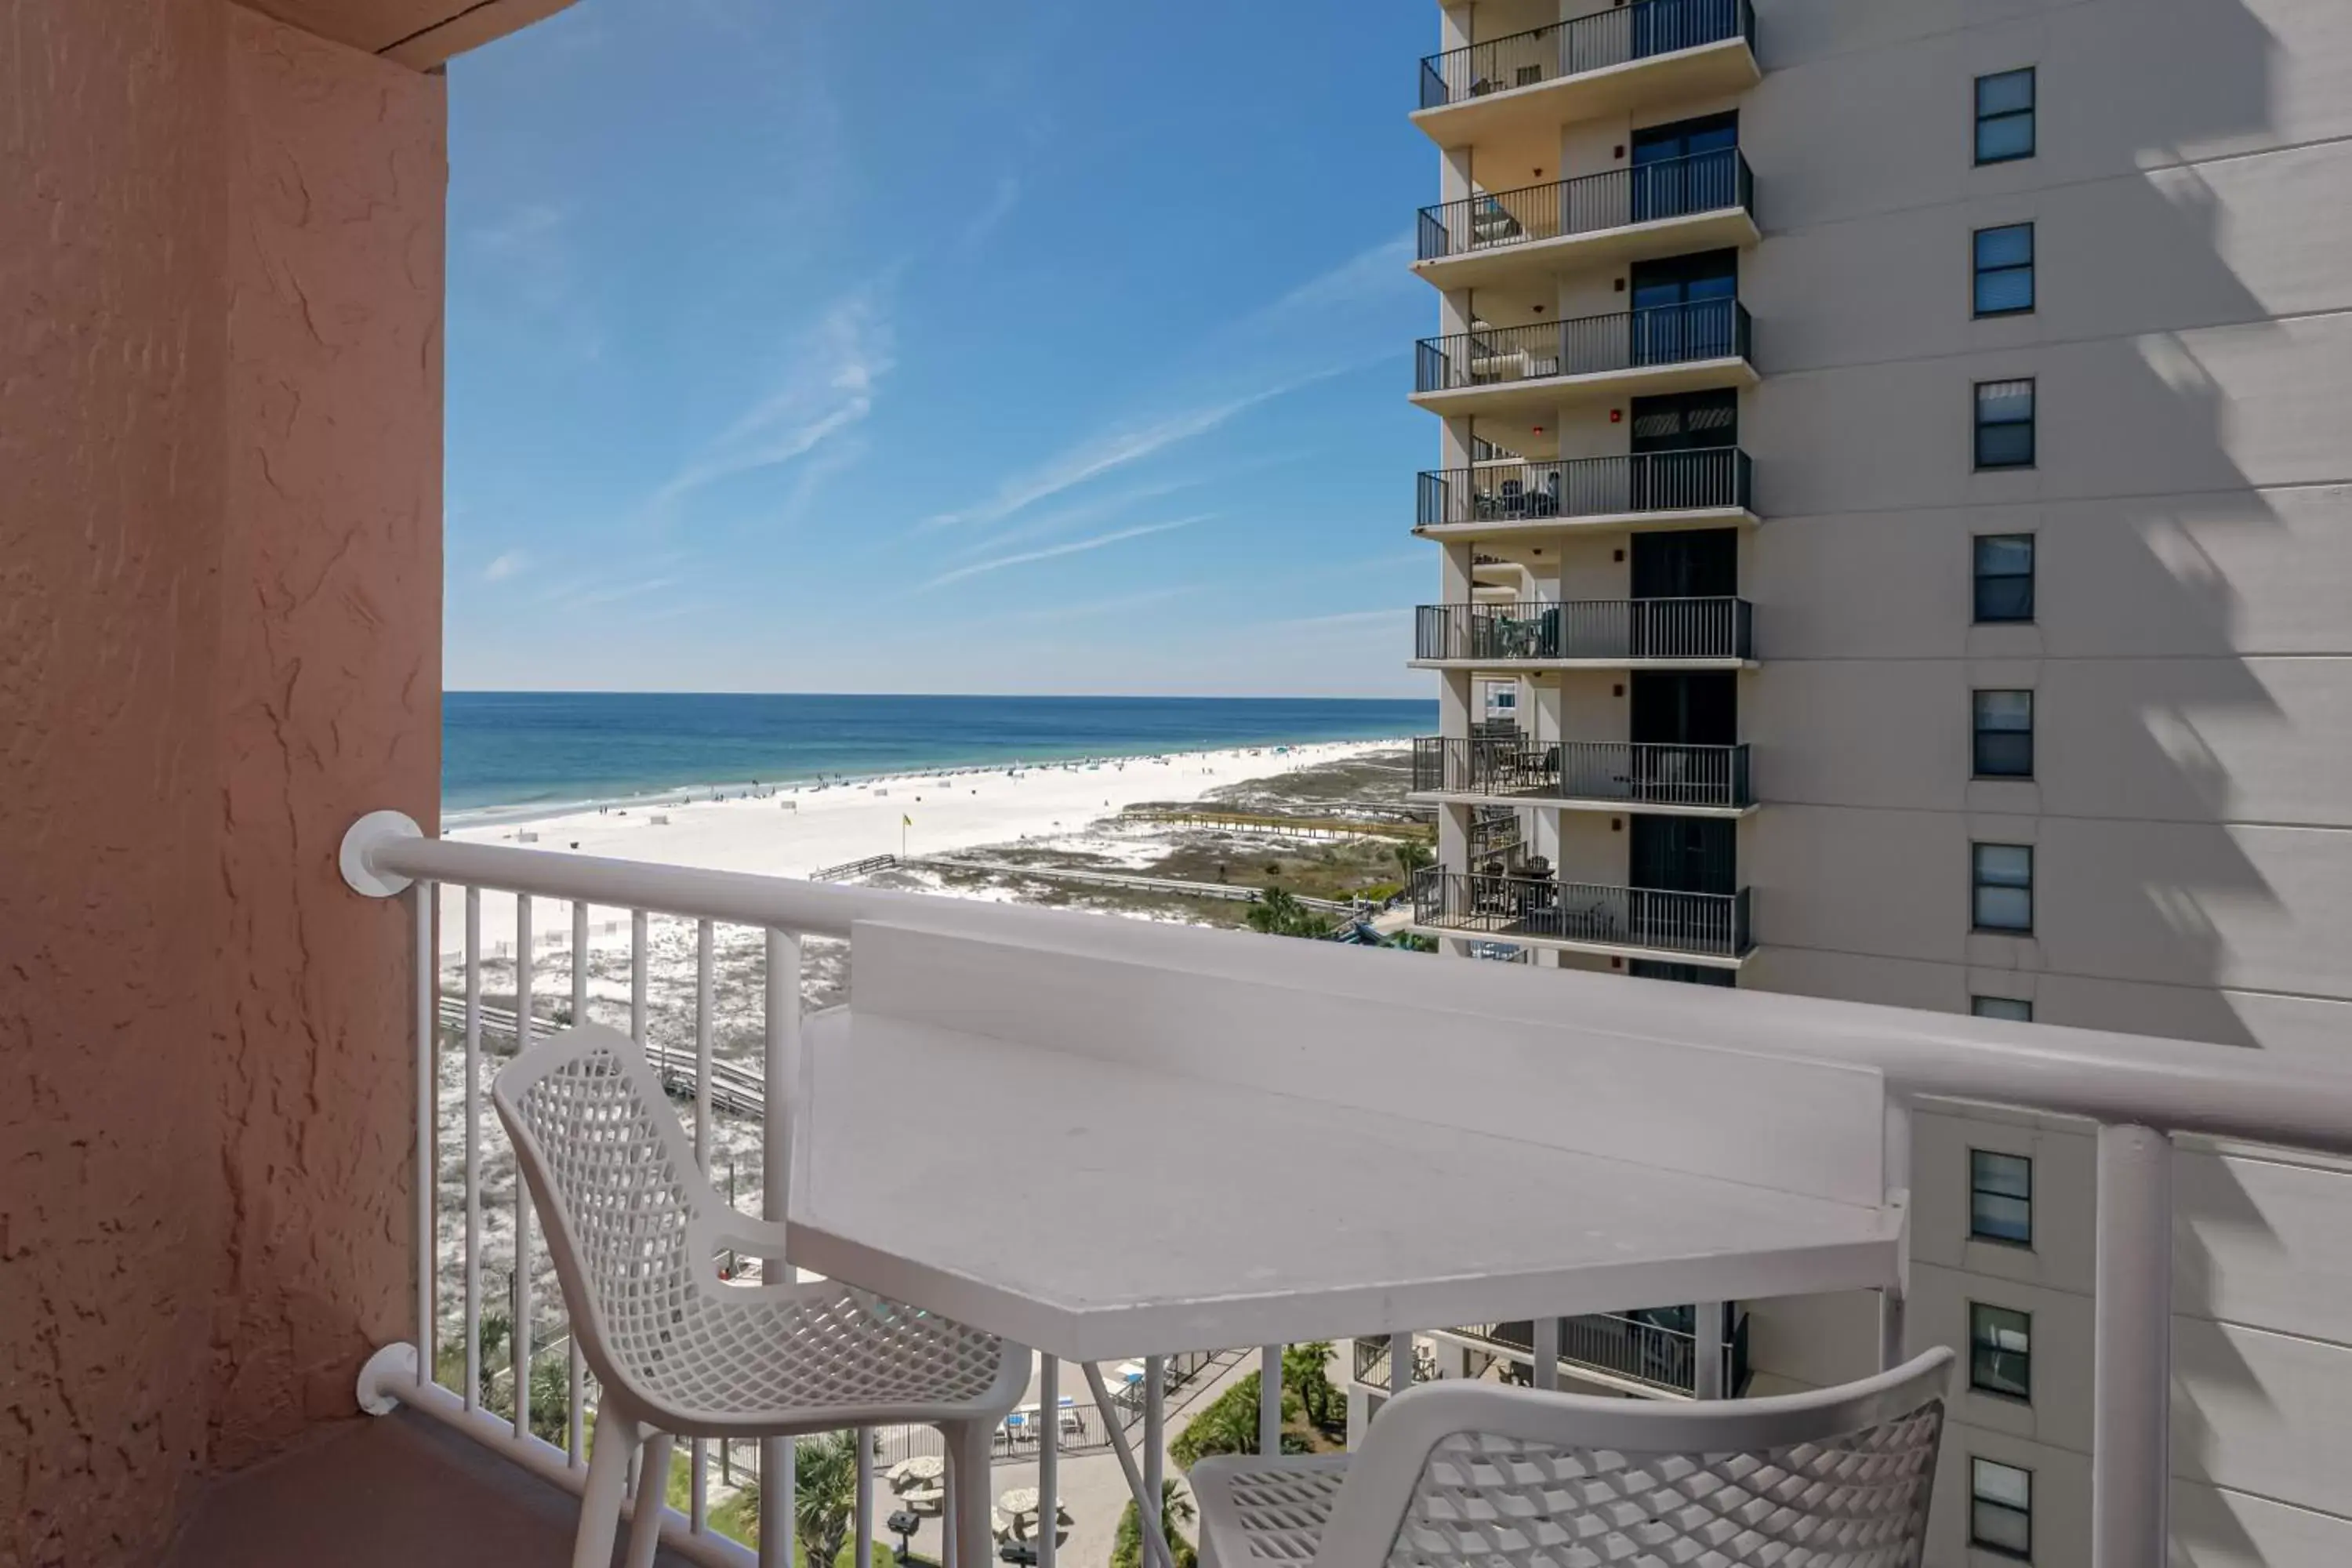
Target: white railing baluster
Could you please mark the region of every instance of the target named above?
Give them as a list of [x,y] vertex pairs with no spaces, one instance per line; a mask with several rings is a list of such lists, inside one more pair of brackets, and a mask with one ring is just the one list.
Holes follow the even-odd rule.
[[439,973],[435,941],[436,884],[421,879],[413,885],[416,978],[416,1094],[415,1165],[414,1169],[416,1244],[416,1382],[423,1386],[436,1377],[437,1335],[436,1319],[437,1163],[436,1154],[438,1095],[437,1057]]
[[[513,1430],[518,1437],[530,1437],[530,1371],[532,1298],[530,1260],[532,1210],[530,1197],[518,1168],[514,1180],[515,1237],[510,1292],[512,1321],[509,1336],[513,1373]],[[517,896],[516,1016],[516,1055],[529,1049],[532,1036],[533,931],[531,896],[524,893]]]
[[2160,1568],[2168,1555],[2173,1255],[2172,1141],[2166,1133],[2145,1126],[2110,1123],[2098,1129],[2095,1286],[2092,1568]]
[[[715,923],[707,918],[697,922],[695,1046],[694,1149],[696,1161],[707,1181],[712,1171],[710,1086],[713,1047]],[[709,1454],[704,1439],[690,1439],[690,1528],[698,1534],[708,1528]]]
[[[1035,1568],[1055,1568],[1058,1514],[1058,1465],[1061,1428],[1058,1386],[1059,1362],[1053,1355],[1039,1356],[1039,1414],[1045,1428],[1040,1434],[1038,1485],[1039,1503]],[[861,1562],[860,1568],[870,1568],[870,1564]]]
[[648,957],[648,916],[646,910],[635,910],[631,912],[631,968],[630,1035],[641,1048],[646,1044]]
[[1283,1345],[1268,1344],[1261,1347],[1261,1359],[1258,1422],[1259,1453],[1265,1457],[1277,1457],[1280,1453],[1282,1370]]
[[[799,1104],[800,1074],[803,1067],[803,945],[799,935],[772,927],[765,931],[766,982],[764,1016],[762,1150],[762,1217],[781,1224],[787,1219],[793,1125]],[[789,1438],[765,1438],[761,1441],[761,1562],[763,1568],[789,1568],[794,1510],[793,1442]],[[761,1259],[762,1282],[784,1283],[794,1278],[787,1259],[777,1258]],[[950,1525],[946,1537],[951,1548],[955,1532]]]
[[[583,1413],[583,1402],[584,1363],[577,1327],[569,1322],[567,1310],[567,1411],[566,1452],[575,1468],[586,1463]],[[573,900],[572,911],[571,951],[572,973],[571,995],[572,1026],[576,1027],[587,1022],[590,906],[584,901]]]
[[481,1377],[480,1309],[481,1201],[480,1145],[481,902],[479,887],[468,886],[465,889],[464,932],[464,1090],[463,1122],[464,1195],[463,1317],[466,1386],[462,1394],[468,1413],[479,1406]]
[[1724,1365],[1727,1339],[1725,1331],[1726,1305],[1720,1301],[1702,1301],[1694,1305],[1692,1389],[1695,1399],[1717,1400],[1735,1391],[1727,1389]]
[[1161,1542],[1164,1538],[1163,1502],[1165,1451],[1164,1430],[1166,1362],[1163,1356],[1155,1355],[1145,1358],[1146,1392],[1142,1442],[1143,1498],[1147,1506],[1140,1521],[1145,1540]]
[[[875,1536],[874,1452],[875,1434],[871,1427],[859,1427],[854,1434],[856,1448],[856,1488],[854,1511],[856,1568],[872,1568]],[[1041,1557],[1039,1568],[1051,1568],[1050,1551]]]

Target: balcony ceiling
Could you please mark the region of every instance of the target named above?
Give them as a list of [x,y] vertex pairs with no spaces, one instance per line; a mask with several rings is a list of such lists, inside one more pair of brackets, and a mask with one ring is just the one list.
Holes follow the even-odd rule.
[[421,71],[547,17],[572,4],[571,0],[246,0],[254,9],[331,40],[374,54]]

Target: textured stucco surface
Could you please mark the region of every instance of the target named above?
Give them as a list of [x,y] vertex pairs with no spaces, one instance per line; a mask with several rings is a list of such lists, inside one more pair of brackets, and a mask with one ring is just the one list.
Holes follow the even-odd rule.
[[158,1542],[204,1460],[206,1366],[225,1215],[211,1071],[219,1043],[215,963],[218,799],[211,710],[218,679],[219,525],[225,505],[226,211],[218,184],[224,123],[226,13],[212,5],[0,3],[0,1564],[136,1562]]
[[241,1465],[315,1420],[352,1413],[352,1373],[374,1343],[408,1335],[411,1014],[404,908],[352,896],[335,871],[335,846],[356,814],[384,804],[435,824],[439,767],[442,316],[446,169],[444,84],[238,9],[231,11],[229,59],[227,469],[221,738],[226,1037],[220,1088],[233,1289],[216,1321],[213,1464]]
[[257,1458],[315,1419],[350,1414],[352,1374],[371,1342],[405,1332],[409,1018],[404,910],[351,897],[334,879],[333,845],[352,815],[384,804],[431,821],[437,788],[443,83],[208,0],[0,0],[0,1567],[150,1562],[205,1475]]

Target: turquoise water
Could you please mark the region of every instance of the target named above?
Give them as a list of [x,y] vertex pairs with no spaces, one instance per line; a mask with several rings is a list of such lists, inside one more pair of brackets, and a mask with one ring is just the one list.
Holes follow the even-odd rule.
[[714,785],[1097,756],[1142,755],[1223,747],[1400,737],[1435,730],[1434,701],[1301,699],[1215,699],[452,692],[444,697],[444,810],[454,816],[501,816]]

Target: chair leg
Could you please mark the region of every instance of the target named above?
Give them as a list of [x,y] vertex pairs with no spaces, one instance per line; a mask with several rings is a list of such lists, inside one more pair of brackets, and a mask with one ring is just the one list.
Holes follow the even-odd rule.
[[948,1524],[954,1535],[956,1568],[992,1568],[992,1511],[993,1503],[991,1459],[994,1424],[984,1420],[952,1423],[942,1427],[955,1483],[955,1507]]
[[637,1424],[621,1415],[609,1400],[599,1404],[595,1424],[595,1435],[572,1559],[573,1568],[609,1568],[633,1451],[639,1446]]
[[660,1521],[665,1506],[674,1439],[669,1432],[654,1430],[646,1436],[640,1466],[632,1525],[625,1563],[626,1568],[652,1568],[659,1540]]

